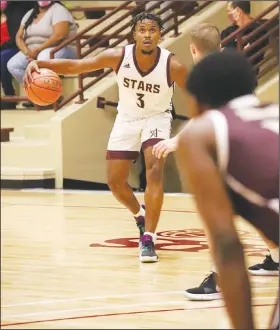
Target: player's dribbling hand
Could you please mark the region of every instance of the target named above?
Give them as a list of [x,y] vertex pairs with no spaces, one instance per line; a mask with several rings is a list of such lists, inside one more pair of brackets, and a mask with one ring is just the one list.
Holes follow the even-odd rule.
[[159,142],[155,145],[153,147],[152,154],[158,158],[159,159],[167,157],[168,154],[175,151],[177,148],[177,139],[175,138],[171,138],[173,139],[164,140]]
[[31,83],[33,79],[32,77],[32,73],[35,71],[39,73],[40,73],[40,69],[39,68],[36,60],[32,60],[28,65],[25,71],[25,74],[23,80],[23,84],[25,87],[29,85],[30,81]]

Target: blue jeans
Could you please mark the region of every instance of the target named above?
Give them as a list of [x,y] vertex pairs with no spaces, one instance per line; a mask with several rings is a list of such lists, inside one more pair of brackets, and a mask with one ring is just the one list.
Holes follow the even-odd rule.
[[8,70],[7,65],[8,61],[18,52],[18,48],[9,48],[11,49],[0,50],[1,58],[1,81],[3,90],[5,95],[9,96],[11,95],[15,95],[15,91],[12,82],[12,76]]
[[[16,80],[20,83],[22,83],[26,68],[29,62],[28,61],[26,55],[22,52],[20,51],[14,56],[10,59],[7,66],[9,71]],[[76,58],[76,54],[73,48],[68,47],[64,47],[54,54],[54,58],[74,59]],[[47,48],[43,50],[38,54],[37,59],[40,60],[49,60],[50,58],[50,51],[55,48],[54,47],[50,48]]]

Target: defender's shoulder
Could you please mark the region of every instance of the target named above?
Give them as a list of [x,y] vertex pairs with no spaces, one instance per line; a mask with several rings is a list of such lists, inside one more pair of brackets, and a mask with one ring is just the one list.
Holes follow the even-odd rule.
[[211,120],[206,114],[201,115],[201,116],[193,118],[186,124],[184,128],[180,134],[179,139],[183,144],[187,144],[194,147],[198,144],[203,144],[207,145],[212,144],[215,140],[215,133],[212,121]]

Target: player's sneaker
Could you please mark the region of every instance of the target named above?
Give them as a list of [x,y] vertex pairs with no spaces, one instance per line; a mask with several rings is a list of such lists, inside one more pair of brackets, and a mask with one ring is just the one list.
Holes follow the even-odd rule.
[[215,273],[212,272],[209,276],[206,277],[200,285],[200,286],[193,288],[185,290],[185,295],[188,299],[193,300],[202,300],[206,301],[222,299],[222,295],[218,286],[215,279]]
[[[141,239],[145,231],[145,217],[143,216],[137,216],[139,217],[134,217],[136,221],[136,224],[139,230],[140,237],[139,242],[139,247],[140,245]],[[140,206],[145,210],[145,206],[143,205]]]
[[248,268],[248,272],[253,275],[266,276],[273,276],[271,275],[278,276],[279,274],[279,263],[274,262],[271,256],[272,255],[267,255],[262,263],[254,265]]
[[140,250],[140,254],[139,258],[141,262],[146,263],[148,263],[157,262],[159,259],[156,253],[155,252],[155,246],[151,235],[146,234],[142,236]]

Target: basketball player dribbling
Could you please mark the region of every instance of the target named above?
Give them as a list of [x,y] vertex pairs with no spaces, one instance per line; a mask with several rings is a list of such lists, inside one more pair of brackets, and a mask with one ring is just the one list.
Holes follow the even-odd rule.
[[[270,241],[279,247],[279,170],[278,166],[279,144],[279,104],[262,104],[254,94],[256,78],[253,68],[244,55],[234,51],[226,51],[211,54],[198,63],[190,73],[186,83],[187,90],[194,99],[193,107],[189,111],[192,118],[179,135],[177,155],[178,166],[183,185],[187,184],[194,196],[197,208],[207,232],[211,253],[216,263],[219,276],[219,282],[233,329],[255,329],[252,314],[250,284],[245,266],[244,253],[234,223],[234,215],[239,215],[254,226]],[[279,329],[279,299],[270,324],[271,329]]]
[[[32,78],[32,71],[38,71],[42,68],[48,68],[59,74],[76,74],[88,72],[104,68],[111,68],[116,72],[119,90],[118,114],[110,136],[107,153],[107,168],[108,184],[113,194],[117,200],[130,210],[136,220],[137,225],[140,231],[140,262],[155,262],[159,260],[155,251],[156,229],[159,220],[163,199],[163,172],[165,160],[156,158],[152,153],[152,147],[159,141],[170,138],[172,117],[171,112],[171,102],[175,82],[179,87],[184,88],[187,69],[174,55],[167,50],[159,47],[163,23],[159,16],[148,13],[141,13],[134,18],[132,29],[135,43],[119,49],[110,49],[106,50],[95,57],[79,60],[64,60],[32,61],[27,68],[23,83],[27,85]],[[144,151],[146,170],[147,187],[145,193],[145,207],[140,205],[127,182],[130,169],[134,160],[138,157],[141,146]]]
[[[213,25],[206,23],[196,25],[191,31],[190,34],[191,39],[190,50],[195,64],[199,63],[202,59],[211,53],[220,51],[220,44],[221,42],[219,30]],[[185,291],[185,296],[191,300],[213,300],[222,299],[222,295],[218,285],[217,284],[217,271],[215,263],[213,262],[211,271],[198,287],[190,288]],[[259,232],[260,236],[263,238],[267,245],[270,253],[265,258],[263,262],[249,267],[248,272],[253,275],[274,276],[279,276],[279,248],[265,237]],[[159,158],[165,158],[170,153],[176,150],[180,134],[180,133],[172,138],[157,143],[153,148],[153,153]],[[188,107],[190,107],[192,102],[190,97],[188,100]]]

